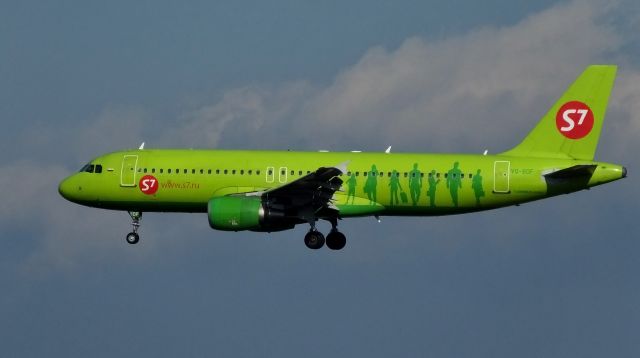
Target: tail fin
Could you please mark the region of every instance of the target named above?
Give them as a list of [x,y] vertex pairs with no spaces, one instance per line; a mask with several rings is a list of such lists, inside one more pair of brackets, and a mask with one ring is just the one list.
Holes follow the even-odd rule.
[[518,156],[552,158],[562,158],[586,160],[593,160],[605,115],[608,99],[614,83],[617,66],[613,65],[591,65],[582,73],[539,122],[536,126],[518,146],[501,154],[512,156]]

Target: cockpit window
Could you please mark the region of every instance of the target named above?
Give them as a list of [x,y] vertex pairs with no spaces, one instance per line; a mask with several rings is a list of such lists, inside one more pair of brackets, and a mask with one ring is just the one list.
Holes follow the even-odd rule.
[[86,165],[80,169],[80,172],[84,172],[93,173],[95,168],[93,164],[88,164]]
[[96,173],[102,173],[103,169],[102,165],[87,164],[80,169],[79,172]]

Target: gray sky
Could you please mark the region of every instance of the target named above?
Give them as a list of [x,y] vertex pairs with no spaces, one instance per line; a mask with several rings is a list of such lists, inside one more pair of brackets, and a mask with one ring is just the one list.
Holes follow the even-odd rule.
[[[186,4],[114,1],[106,3],[5,1],[0,7],[0,189],[0,288],[0,356],[242,356],[322,357],[326,356],[551,357],[637,357],[640,353],[640,264],[635,224],[640,196],[634,167],[639,168],[640,104],[640,6],[634,1],[543,1],[525,5],[510,1],[458,1],[445,2],[404,1],[302,2],[197,1]],[[301,243],[306,227],[278,234],[226,233],[209,230],[205,214],[148,214],[144,216],[141,243],[134,248],[123,241],[130,228],[128,214],[80,207],[64,201],[57,193],[57,182],[100,153],[139,146],[168,147],[383,151],[389,144],[397,151],[497,153],[517,143],[588,63],[613,63],[621,65],[596,159],[627,165],[629,178],[585,192],[506,209],[456,217],[356,219],[340,223],[349,240],[345,250],[311,252]]]

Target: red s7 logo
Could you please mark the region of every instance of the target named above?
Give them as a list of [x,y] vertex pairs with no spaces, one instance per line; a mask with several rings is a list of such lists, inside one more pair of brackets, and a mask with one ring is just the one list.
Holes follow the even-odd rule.
[[158,188],[158,183],[157,179],[153,176],[149,175],[145,175],[140,179],[139,183],[139,187],[142,193],[149,195],[155,194],[157,192]]

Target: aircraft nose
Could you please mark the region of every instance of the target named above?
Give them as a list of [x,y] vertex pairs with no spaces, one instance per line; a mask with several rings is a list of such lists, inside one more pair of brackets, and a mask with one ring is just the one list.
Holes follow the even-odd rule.
[[61,196],[70,201],[73,201],[77,187],[74,185],[72,177],[69,177],[61,181],[59,185],[58,190]]
[[70,186],[69,179],[68,177],[60,182],[58,189],[60,195],[66,199],[68,198],[70,190]]
[[627,169],[626,167],[622,167],[622,178],[626,178],[627,176]]

